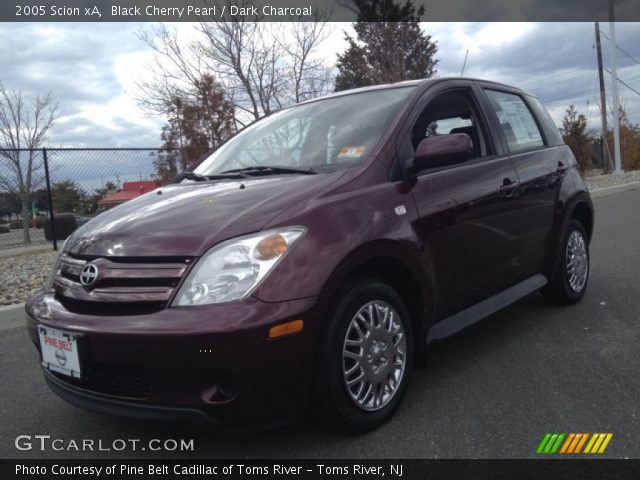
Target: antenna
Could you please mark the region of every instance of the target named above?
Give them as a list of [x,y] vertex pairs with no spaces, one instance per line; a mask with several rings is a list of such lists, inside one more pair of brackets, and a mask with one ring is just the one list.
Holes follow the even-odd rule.
[[461,72],[461,77],[464,76],[464,71],[466,66],[469,50],[467,49],[466,51],[464,60]]

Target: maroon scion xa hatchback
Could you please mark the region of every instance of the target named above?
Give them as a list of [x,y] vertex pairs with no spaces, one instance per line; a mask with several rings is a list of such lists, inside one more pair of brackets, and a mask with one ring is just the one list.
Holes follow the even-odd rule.
[[413,366],[422,364],[428,343],[450,335],[536,290],[555,303],[577,303],[586,291],[589,269],[588,247],[593,227],[593,205],[569,148],[564,145],[549,115],[534,96],[506,85],[464,78],[415,81],[342,92],[285,109],[246,128],[174,182],[102,214],[75,231],[64,244],[47,283],[26,305],[28,330],[39,352],[46,383],[62,398],[79,407],[118,415],[227,425],[273,423],[308,412],[337,429],[366,432],[391,417],[406,391]]

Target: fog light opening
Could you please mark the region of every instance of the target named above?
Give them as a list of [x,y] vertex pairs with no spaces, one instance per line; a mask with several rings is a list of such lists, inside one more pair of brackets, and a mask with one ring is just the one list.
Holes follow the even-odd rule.
[[238,391],[236,380],[232,372],[220,370],[208,370],[201,373],[210,379],[208,380],[211,382],[210,386],[204,389],[201,394],[202,401],[209,404],[224,404],[232,401],[237,397]]
[[203,391],[201,395],[202,400],[207,403],[212,404],[222,404],[227,403],[233,400],[236,396],[235,392],[231,389],[226,389],[221,385],[215,384]]

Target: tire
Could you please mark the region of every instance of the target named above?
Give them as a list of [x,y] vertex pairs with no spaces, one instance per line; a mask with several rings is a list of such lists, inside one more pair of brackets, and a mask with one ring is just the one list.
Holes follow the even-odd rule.
[[[553,277],[541,291],[542,295],[551,303],[561,305],[569,305],[577,303],[583,297],[587,287],[590,265],[588,238],[584,228],[581,223],[573,219],[569,222],[563,243],[558,266]],[[571,254],[574,258],[572,263]]]
[[402,299],[391,287],[373,278],[358,278],[349,282],[343,289],[323,331],[317,357],[311,415],[322,425],[338,431],[349,433],[360,433],[372,430],[386,422],[393,414],[401,402],[409,382],[413,357],[413,338],[410,317]]

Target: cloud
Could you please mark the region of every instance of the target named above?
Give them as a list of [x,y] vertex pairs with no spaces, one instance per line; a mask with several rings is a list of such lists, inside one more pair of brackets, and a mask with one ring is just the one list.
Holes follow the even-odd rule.
[[4,24],[0,32],[0,44],[5,45],[0,51],[0,79],[8,89],[19,89],[30,96],[51,92],[59,104],[61,116],[51,132],[49,139],[51,144],[71,146],[154,146],[160,144],[159,135],[162,119],[148,117],[142,113],[135,103],[135,72],[139,72],[139,67],[151,54],[145,44],[134,35],[139,25],[128,23],[35,23]]
[[[5,23],[0,30],[0,79],[9,89],[19,89],[31,95],[50,91],[59,101],[62,116],[51,132],[49,143],[55,146],[152,147],[160,144],[160,130],[164,119],[143,114],[135,102],[137,91],[136,83],[149,75],[147,67],[154,54],[134,33],[143,25],[132,23]],[[465,53],[470,50],[464,75],[493,80],[519,86],[539,96],[559,124],[566,107],[572,102],[581,111],[589,114],[592,127],[598,128],[599,104],[593,23],[425,23],[422,28],[438,42],[439,75],[460,75]],[[319,53],[327,65],[335,65],[336,55],[345,49],[344,31],[354,34],[350,23],[328,24],[329,36]],[[617,44],[640,61],[640,30],[638,23],[617,23]],[[640,92],[640,66],[618,50],[619,77]],[[620,85],[621,96],[633,121],[640,122],[640,96]],[[609,65],[610,50],[608,40],[603,37],[605,65]],[[180,34],[188,33],[194,26],[179,23]],[[610,88],[609,74],[605,74],[608,92]],[[608,36],[608,26],[605,22],[601,27]]]
[[[470,50],[464,76],[481,78],[514,85],[529,91],[540,98],[550,111],[556,123],[560,124],[565,109],[572,103],[583,113],[588,113],[592,128],[599,128],[599,96],[595,48],[594,23],[547,23],[441,24],[435,23],[425,25],[425,30],[438,40],[439,72],[441,76],[460,75],[466,50]],[[640,30],[637,23],[617,23],[617,44],[636,59],[640,60]],[[618,49],[617,54],[620,79],[624,80],[633,88],[640,91],[640,66]],[[620,85],[621,98],[633,122],[640,122],[640,96]],[[610,45],[608,40],[602,35],[602,45],[605,68],[610,68]],[[607,95],[610,95],[610,75],[605,73]],[[601,24],[601,31],[608,36],[608,24]]]

